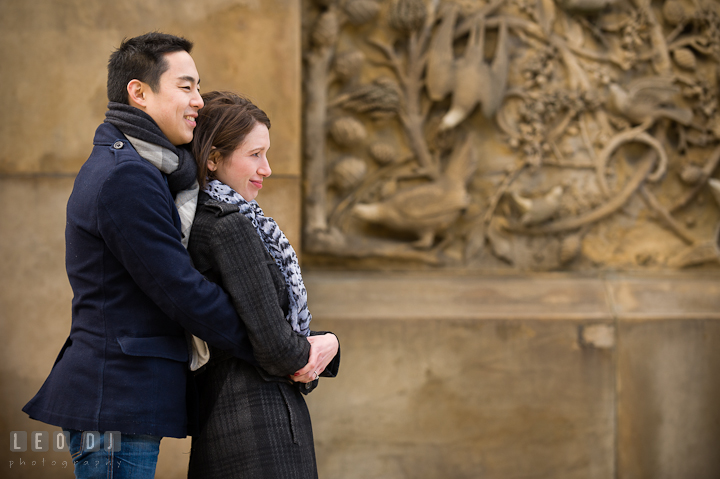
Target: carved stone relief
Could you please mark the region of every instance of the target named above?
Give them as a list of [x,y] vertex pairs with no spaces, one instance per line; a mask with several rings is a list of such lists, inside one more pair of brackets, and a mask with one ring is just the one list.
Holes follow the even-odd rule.
[[720,115],[717,108],[720,77],[720,3],[707,0],[487,0],[306,0],[304,4],[304,140],[305,188],[304,249],[310,261],[368,265],[431,265],[455,268],[527,270],[716,267],[718,255],[715,239],[719,221],[720,181],[713,178],[720,160]]

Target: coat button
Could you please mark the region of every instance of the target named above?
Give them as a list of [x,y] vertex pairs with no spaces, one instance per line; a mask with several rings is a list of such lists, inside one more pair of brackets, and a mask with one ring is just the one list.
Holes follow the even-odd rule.
[[124,144],[122,141],[117,141],[111,146],[115,149],[119,149],[123,148]]

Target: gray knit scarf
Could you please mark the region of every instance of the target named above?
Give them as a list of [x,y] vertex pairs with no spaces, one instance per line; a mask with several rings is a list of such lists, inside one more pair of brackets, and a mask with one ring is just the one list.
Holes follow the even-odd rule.
[[195,215],[199,185],[196,179],[197,167],[191,152],[187,148],[174,146],[166,137],[152,118],[141,110],[131,106],[114,102],[109,102],[105,121],[116,127],[124,134],[141,157],[151,163],[166,175],[169,188],[175,199],[175,203],[181,219],[182,243],[187,248],[192,224]]
[[[173,146],[152,118],[141,110],[126,104],[109,102],[105,121],[119,129],[130,142],[139,155],[160,170],[166,176],[169,189],[173,196],[181,221],[182,244],[187,249],[191,229],[196,210],[199,185],[196,179],[197,167],[189,148]],[[209,348],[204,341],[188,333],[188,340],[191,348],[190,369],[197,370],[209,360]]]
[[261,239],[266,249],[270,254],[279,268],[285,280],[289,297],[289,311],[286,319],[295,331],[306,336],[310,333],[309,324],[312,318],[307,305],[307,292],[304,285],[296,253],[283,233],[273,218],[265,216],[263,211],[255,200],[248,202],[230,187],[217,180],[211,180],[204,190],[213,199],[238,206],[241,213],[250,220]]

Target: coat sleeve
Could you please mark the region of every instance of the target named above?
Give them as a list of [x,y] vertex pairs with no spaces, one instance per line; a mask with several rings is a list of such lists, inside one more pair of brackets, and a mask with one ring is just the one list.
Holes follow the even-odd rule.
[[215,346],[252,362],[252,352],[244,325],[239,319],[227,296],[220,287],[207,280],[193,267],[189,254],[182,244],[179,230],[175,223],[177,215],[166,185],[157,170],[129,163],[118,165],[105,182],[98,199],[98,228],[109,250],[124,266],[136,283],[169,318],[176,321],[188,331]]
[[240,317],[246,326],[255,358],[260,366],[274,376],[285,376],[295,372],[307,364],[309,357],[310,345],[305,336],[294,331],[285,318],[269,268],[277,267],[266,252],[262,241],[249,220],[237,212],[220,218],[215,223],[210,236],[210,252],[213,262],[219,273],[221,283],[229,294]]

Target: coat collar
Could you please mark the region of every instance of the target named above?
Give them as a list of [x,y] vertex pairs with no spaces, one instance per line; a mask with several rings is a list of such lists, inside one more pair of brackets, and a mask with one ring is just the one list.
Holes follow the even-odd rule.
[[236,205],[218,201],[213,199],[205,192],[201,191],[198,197],[198,206],[203,206],[207,208],[217,217],[222,217],[232,213],[239,212],[239,207]]
[[117,140],[127,141],[126,137],[114,126],[105,122],[100,124],[96,130],[95,135],[92,143],[97,146],[113,145]]

